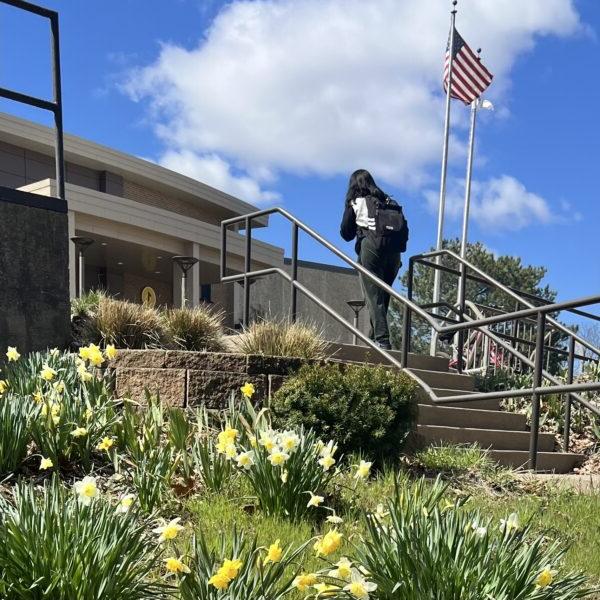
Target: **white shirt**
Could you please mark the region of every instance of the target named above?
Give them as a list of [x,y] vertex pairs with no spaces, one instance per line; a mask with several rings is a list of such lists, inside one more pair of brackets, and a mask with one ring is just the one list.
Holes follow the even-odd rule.
[[368,229],[374,231],[375,229],[375,218],[369,218],[368,213],[368,209],[367,205],[366,198],[362,197],[359,197],[351,202],[356,218],[356,225],[361,228]]

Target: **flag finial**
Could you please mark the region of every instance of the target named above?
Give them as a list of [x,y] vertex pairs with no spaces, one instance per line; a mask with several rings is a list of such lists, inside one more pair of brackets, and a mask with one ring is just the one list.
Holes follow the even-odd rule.
[[457,10],[456,5],[457,7],[458,0],[453,0],[452,3],[453,7],[452,14],[456,14]]

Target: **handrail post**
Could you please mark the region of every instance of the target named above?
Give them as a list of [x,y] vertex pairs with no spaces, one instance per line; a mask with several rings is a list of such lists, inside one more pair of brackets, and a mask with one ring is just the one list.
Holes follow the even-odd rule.
[[[408,355],[410,350],[411,340],[411,310],[409,304],[404,304],[403,322],[402,345],[401,363],[404,369],[408,367]],[[407,291],[407,297],[409,301],[412,301],[413,289],[414,261],[412,257],[409,260]]]
[[295,324],[297,317],[297,289],[294,283],[297,281],[298,271],[298,238],[299,230],[298,226],[295,222],[292,227],[292,255],[291,270],[292,282],[290,286],[291,303],[290,304],[290,312],[291,322]]
[[221,245],[220,268],[220,275],[221,279],[225,278],[227,274],[226,258],[227,246],[227,227],[222,221],[221,226]]
[[[572,404],[571,394],[567,394],[566,397],[564,423],[564,428],[563,451],[568,453],[570,442],[571,411]],[[569,341],[568,370],[567,381],[569,385],[573,383],[575,352],[575,338],[570,336]]]
[[251,219],[247,216],[245,219],[246,237],[245,252],[244,285],[243,316],[243,326],[247,329],[250,319],[250,284],[248,274],[251,270],[251,244],[252,240],[251,233]]
[[[542,386],[543,369],[545,328],[546,322],[546,316],[544,312],[540,311],[537,316],[537,325],[536,346],[535,365],[533,383],[534,390]],[[535,471],[537,467],[537,462],[539,431],[540,411],[540,395],[534,391],[532,398],[532,410],[530,440],[529,459],[529,469]]]

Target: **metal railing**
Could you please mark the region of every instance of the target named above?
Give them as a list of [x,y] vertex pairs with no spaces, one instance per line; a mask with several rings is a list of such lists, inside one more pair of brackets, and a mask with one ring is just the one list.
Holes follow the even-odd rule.
[[65,185],[62,97],[61,84],[60,61],[59,24],[58,12],[21,0],[0,0],[4,4],[12,6],[16,8],[48,19],[50,23],[51,39],[52,72],[53,90],[54,101],[46,100],[9,89],[0,86],[0,97],[52,112],[54,116],[56,133],[55,138],[55,154],[56,176],[58,195],[60,199],[66,200]]
[[[559,381],[546,378],[550,385],[543,386],[544,375],[543,362],[546,324],[551,323],[566,333],[574,335],[572,339],[595,351],[593,346],[547,315],[565,310],[576,310],[582,307],[600,303],[600,295],[590,296],[566,302],[545,304],[541,306],[528,306],[529,302],[490,277],[478,268],[448,251],[418,255],[409,260],[409,281],[407,298],[399,293],[349,257],[315,231],[284,209],[272,208],[224,220],[221,225],[221,254],[220,273],[222,282],[238,282],[244,284],[242,325],[247,326],[250,320],[250,280],[274,274],[281,276],[290,284],[290,319],[295,322],[297,315],[297,295],[299,291],[391,364],[402,369],[420,385],[434,404],[462,403],[488,399],[501,399],[528,396],[532,396],[532,416],[529,455],[529,468],[535,471],[537,464],[538,444],[540,420],[540,397],[550,394],[564,394],[600,417],[600,408],[580,396],[579,392],[600,391],[600,382],[573,383],[572,379],[565,384]],[[430,386],[408,367],[408,354],[410,349],[411,321],[415,316],[424,320],[437,334],[458,334],[461,340],[460,347],[464,347],[464,334],[470,330],[478,330],[484,335],[493,337],[497,343],[509,345],[489,330],[489,326],[503,322],[534,318],[536,323],[535,360],[533,364],[533,385],[528,389],[481,392],[442,397],[438,397]],[[298,242],[301,230],[330,251],[341,260],[386,292],[403,306],[404,312],[401,358],[399,362],[390,352],[383,349],[302,284],[298,280]],[[451,324],[441,325],[439,315],[433,315],[412,300],[412,284],[416,260],[429,263],[428,259],[445,252],[462,262],[460,285],[463,299],[467,279],[479,278],[504,289],[527,307],[512,312],[475,319],[466,318],[466,301],[458,308],[458,320],[451,320]],[[276,267],[252,270],[252,226],[255,219],[279,213],[292,224],[292,240],[291,273]],[[244,270],[240,273],[228,274],[227,257],[227,240],[229,227],[241,224],[245,232]],[[529,361],[528,357],[519,354],[520,360]],[[430,263],[443,270],[449,270],[444,266]],[[472,269],[476,276],[468,275],[468,269]]]

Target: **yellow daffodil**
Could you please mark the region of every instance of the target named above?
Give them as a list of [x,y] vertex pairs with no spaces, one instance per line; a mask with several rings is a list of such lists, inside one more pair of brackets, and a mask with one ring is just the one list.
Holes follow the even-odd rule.
[[34,400],[37,404],[41,404],[43,401],[43,396],[41,392],[39,391],[37,391],[33,393],[32,396]]
[[90,347],[81,347],[79,350],[79,357],[84,361],[90,360],[89,359],[90,351]]
[[57,394],[63,394],[65,390],[65,383],[62,381],[58,381],[60,382],[56,382],[53,384],[53,388]]
[[104,451],[108,451],[114,444],[114,439],[108,437],[104,437],[100,443],[96,446],[97,450]]
[[239,571],[243,564],[241,560],[237,559],[225,559],[221,568],[221,571],[227,575],[231,579],[235,578],[238,575]]
[[367,462],[363,460],[361,460],[354,477],[357,479],[365,479],[369,476],[372,464],[371,462]]
[[219,571],[212,576],[207,582],[214,587],[219,590],[223,590],[227,589],[231,580],[229,577],[219,570]]
[[286,469],[284,469],[281,474],[280,478],[283,484],[287,483],[288,479],[288,470]]
[[270,454],[268,459],[273,466],[280,466],[286,462],[289,458],[289,455],[278,448],[274,448]]
[[117,356],[118,352],[114,345],[112,344],[108,344],[105,349],[105,355],[108,360],[112,360]]
[[307,507],[317,507],[321,504],[322,504],[324,500],[323,496],[313,494],[313,492],[309,491],[310,496],[311,496],[307,504]]
[[293,586],[297,588],[300,592],[306,591],[310,586],[314,586],[318,581],[317,575],[313,573],[302,573],[295,578],[293,582]]
[[42,470],[46,470],[53,467],[54,466],[53,462],[50,458],[46,458],[42,457],[41,460],[39,469]]
[[327,556],[337,551],[340,547],[343,536],[335,529],[331,530],[317,540],[313,547],[316,552],[317,556]]
[[90,364],[96,367],[100,367],[103,363],[105,359],[101,351],[97,350],[98,351],[91,351],[89,355],[89,360]]
[[153,533],[159,534],[159,543],[175,539],[181,530],[183,530],[183,526],[179,524],[182,518],[176,518],[167,523],[153,530]]
[[255,388],[253,384],[248,382],[247,382],[240,388],[242,395],[246,398],[251,399],[255,392]]
[[501,519],[500,523],[502,528],[508,533],[518,530],[520,527],[518,515],[515,513],[511,513],[507,519]]
[[4,380],[0,380],[0,395],[5,393],[9,386],[8,381]]
[[314,589],[318,592],[317,597],[320,598],[329,597],[335,595],[338,590],[339,592],[339,587],[332,584],[324,583],[326,582],[322,582],[314,585]]
[[326,518],[326,522],[327,522],[331,524],[339,524],[343,523],[343,519],[337,515],[336,515],[334,511],[334,515],[330,515]]
[[557,572],[557,571],[551,569],[547,566],[540,572],[536,579],[536,586],[540,588],[545,588],[551,585]]
[[93,379],[93,375],[88,370],[84,364],[78,366],[77,371],[79,377],[82,382],[85,383],[90,381]]
[[283,550],[280,545],[280,541],[278,538],[274,543],[270,545],[267,551],[267,554],[264,560],[265,565],[269,563],[269,562],[276,563],[280,561],[283,553]]
[[77,427],[77,428],[72,431],[71,431],[70,435],[76,438],[84,437],[87,435],[88,431],[86,428],[82,427]]
[[190,573],[189,567],[183,562],[182,557],[177,558],[175,557],[170,557],[165,559],[164,559],[166,570],[171,574],[185,574]]
[[329,571],[329,576],[338,579],[349,581],[352,575],[352,563],[346,557],[342,557],[335,565],[337,568]]
[[318,460],[318,464],[323,467],[323,471],[327,471],[335,464],[336,460],[330,455],[325,455]]
[[257,440],[255,436],[251,434],[249,434],[248,437],[249,442],[252,448],[256,448],[257,446]]
[[231,443],[235,442],[238,436],[238,430],[227,426],[224,430],[219,433],[218,438],[218,442],[227,442]]
[[59,356],[60,352],[61,351],[57,348],[55,347],[50,350],[50,355],[55,358]]
[[48,381],[52,381],[57,374],[57,371],[47,365],[44,365],[44,366],[41,372],[40,371],[40,376],[43,380]]
[[247,470],[251,468],[254,463],[253,457],[251,452],[243,452],[237,455],[237,462],[238,466]]
[[129,494],[122,497],[119,502],[117,506],[116,512],[123,514],[128,512],[132,505],[136,497],[132,494]]
[[317,448],[321,457],[329,456],[333,457],[337,449],[337,445],[331,439],[326,446],[322,441],[318,441]]
[[287,431],[282,434],[279,441],[281,448],[287,452],[293,452],[300,443],[300,438],[295,432],[291,431]]
[[259,444],[263,446],[266,450],[270,452],[274,448],[276,443],[274,437],[271,432],[261,432],[259,440]]
[[377,589],[377,585],[374,583],[366,581],[359,571],[353,568],[351,582],[346,586],[343,589],[349,593],[350,595],[359,600],[369,600],[369,593]]
[[78,494],[80,502],[85,505],[89,505],[93,499],[97,497],[98,491],[95,478],[90,476],[86,476],[80,481],[75,482],[74,487],[75,492]]
[[9,346],[6,353],[6,356],[9,362],[14,361],[18,361],[19,357],[21,356],[16,347],[13,347]]

